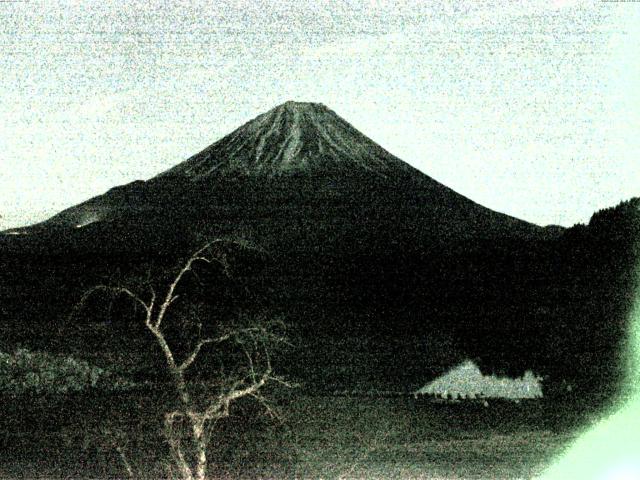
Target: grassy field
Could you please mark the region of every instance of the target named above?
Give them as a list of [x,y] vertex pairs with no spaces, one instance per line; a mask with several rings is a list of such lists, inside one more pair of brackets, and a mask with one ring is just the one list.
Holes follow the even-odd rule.
[[[552,405],[542,400],[518,403],[492,402],[487,408],[480,403],[439,404],[406,396],[388,397],[314,396],[294,390],[272,394],[283,418],[279,420],[265,417],[256,405],[249,403],[240,404],[232,416],[217,425],[211,439],[212,478],[529,478],[541,470],[574,436],[574,427],[589,420],[572,416],[569,405]],[[159,388],[115,394],[84,393],[62,396],[2,397],[3,414],[0,425],[0,477],[5,478],[126,478],[126,473],[118,446],[141,478],[165,478],[172,475],[167,466],[167,448],[160,429],[161,414],[172,393]]]

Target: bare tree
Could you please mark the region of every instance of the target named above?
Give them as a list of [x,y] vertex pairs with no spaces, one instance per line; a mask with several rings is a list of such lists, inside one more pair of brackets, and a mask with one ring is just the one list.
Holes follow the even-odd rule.
[[[219,265],[228,275],[230,265],[223,250],[214,248],[230,241],[221,238],[209,242],[191,254],[164,287],[162,295],[157,293],[158,289],[149,285],[145,287],[146,295],[126,286],[97,285],[85,292],[79,304],[81,308],[90,296],[99,292],[115,296],[123,295],[143,310],[145,326],[162,352],[166,368],[176,393],[177,406],[164,414],[165,435],[171,451],[174,466],[183,480],[205,480],[208,464],[207,452],[210,438],[210,426],[218,420],[228,416],[231,404],[240,398],[251,397],[262,403],[270,414],[273,410],[261,393],[261,389],[271,381],[290,386],[287,382],[273,374],[270,351],[275,344],[285,342],[281,321],[261,319],[228,326],[216,319],[203,319],[197,314],[170,314],[182,295],[177,293],[189,273],[195,274],[194,267],[200,264]],[[188,373],[196,364],[206,350],[222,348],[225,343],[236,347],[243,361],[240,367],[222,375],[205,388]],[[170,323],[173,329],[189,329],[192,338],[186,342],[177,342],[168,332]],[[217,328],[202,328],[203,321]],[[126,462],[127,471],[131,474],[131,466]]]

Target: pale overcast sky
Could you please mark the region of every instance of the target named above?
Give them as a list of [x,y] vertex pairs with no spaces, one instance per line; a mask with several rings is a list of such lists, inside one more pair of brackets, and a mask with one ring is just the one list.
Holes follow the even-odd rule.
[[11,0],[0,2],[0,229],[34,222],[113,187],[139,178],[145,179],[173,166],[258,114],[288,99],[324,103],[394,154],[453,189],[490,208],[540,224],[587,222],[593,211],[640,194],[640,62],[640,3],[559,1],[317,1],[102,1]]

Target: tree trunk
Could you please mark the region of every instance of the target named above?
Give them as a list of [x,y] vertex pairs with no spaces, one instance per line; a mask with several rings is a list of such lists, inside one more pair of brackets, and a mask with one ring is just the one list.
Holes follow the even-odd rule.
[[173,454],[176,465],[179,469],[182,480],[194,480],[192,470],[188,464],[183,452],[179,436],[174,429],[174,420],[171,413],[165,415],[165,432],[171,451]]
[[193,423],[193,434],[196,451],[196,456],[197,460],[195,480],[205,480],[207,464],[207,455],[206,457],[207,443],[204,431],[204,419],[196,419]]

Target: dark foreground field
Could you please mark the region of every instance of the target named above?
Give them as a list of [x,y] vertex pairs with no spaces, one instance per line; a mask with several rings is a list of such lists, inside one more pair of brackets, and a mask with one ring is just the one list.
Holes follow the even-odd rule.
[[[233,416],[216,426],[210,453],[213,463],[210,478],[529,478],[537,473],[575,437],[575,426],[589,422],[589,418],[578,418],[570,404],[552,404],[544,400],[518,403],[492,402],[487,407],[479,403],[439,404],[406,396],[382,397],[313,396],[294,391],[273,393],[283,418],[279,420],[266,417],[257,406],[248,403],[238,406]],[[165,478],[172,475],[167,463],[167,447],[162,438],[160,423],[162,405],[172,393],[150,388],[143,391],[107,395],[87,394],[66,397],[2,398],[0,477],[5,478],[127,478],[127,473],[118,446],[140,478]]]

